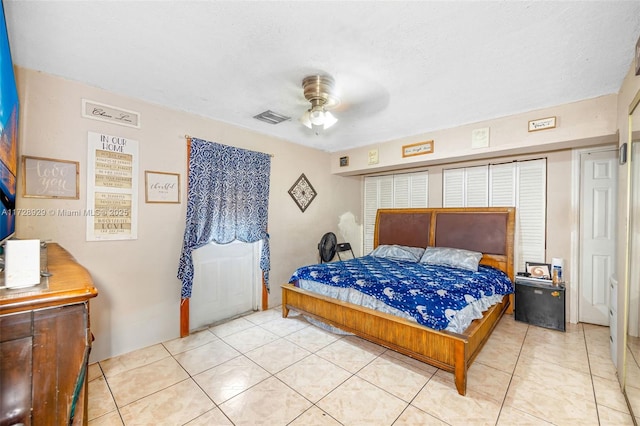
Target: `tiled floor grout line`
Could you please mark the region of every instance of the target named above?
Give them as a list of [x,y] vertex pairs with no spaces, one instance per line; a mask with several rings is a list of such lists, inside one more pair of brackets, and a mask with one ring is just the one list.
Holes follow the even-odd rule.
[[[179,352],[173,353],[168,349],[171,347],[166,345],[167,341],[159,344],[187,375],[186,379],[177,381],[181,383],[185,380],[191,380],[196,386],[222,415],[228,421],[232,424],[235,424],[229,416],[221,407],[224,403],[249,391],[265,381],[270,379],[274,379],[287,388],[308,402],[310,406],[288,422],[288,424],[298,421],[303,416],[311,409],[316,409],[321,411],[325,415],[339,424],[343,424],[330,413],[320,408],[317,404],[348,381],[357,378],[361,380],[394,398],[402,402],[404,406],[396,417],[389,424],[393,424],[398,421],[409,408],[412,407],[433,418],[443,422],[444,420],[424,410],[413,404],[426,387],[434,378],[438,373],[440,369],[436,368],[434,372],[429,374],[426,381],[419,388],[408,401],[403,397],[396,395],[402,395],[402,393],[393,393],[382,386],[363,377],[359,376],[359,374],[378,360],[386,361],[388,359],[383,357],[392,350],[383,347],[380,353],[369,352],[369,349],[365,346],[360,346],[359,342],[360,338],[354,341],[348,341],[345,343],[354,344],[356,348],[370,353],[374,357],[361,366],[355,365],[357,369],[351,369],[347,370],[334,362],[335,354],[326,358],[317,353],[344,339],[345,335],[334,336],[336,339],[325,344],[322,339],[323,346],[311,350],[304,344],[304,340],[298,339],[298,342],[290,340],[292,335],[303,330],[308,327],[314,327],[310,325],[291,331],[286,334],[282,335],[273,332],[264,326],[270,322],[276,320],[276,318],[268,319],[266,322],[261,319],[269,317],[260,317],[247,322],[251,324],[249,327],[234,331],[234,332],[223,337],[217,335],[210,327],[195,332],[207,332],[212,334],[216,339],[198,344],[192,347],[187,344],[184,347],[173,345],[174,350],[180,348]],[[218,404],[213,399],[201,385],[196,381],[195,377],[209,370],[232,360],[242,357],[252,364],[266,371],[269,374],[265,378]],[[331,364],[335,367],[346,371],[350,374],[345,379],[334,385],[332,383],[332,388],[322,394],[316,402],[312,401],[282,379],[276,375],[313,355],[314,355]],[[217,365],[210,367],[203,371],[192,374],[179,362],[177,356],[186,352],[202,347],[216,340],[218,340],[237,351],[238,355]],[[571,331],[582,338],[585,351],[592,396],[595,404],[595,420],[601,424],[602,409],[610,410],[625,414],[617,409],[611,407],[617,407],[612,400],[610,404],[606,404],[607,399],[604,404],[599,404],[597,398],[593,361],[595,357],[599,359],[602,351],[599,342],[600,330],[586,328],[583,324],[579,324],[579,330]],[[301,358],[296,360],[292,363],[273,372],[268,370],[248,355],[252,351],[278,341],[285,342],[293,345],[308,352]],[[533,329],[531,325],[527,325],[523,330],[516,333],[520,338],[518,350],[511,353],[515,355],[515,362],[510,374],[504,395],[501,400],[495,423],[496,426],[498,425],[505,409],[506,400],[513,385],[514,381],[515,372],[524,355],[525,344],[530,334],[533,340],[529,343],[535,343],[535,339],[539,339],[542,335],[537,332],[532,334]],[[250,345],[242,345],[245,347],[251,347],[251,349],[242,351],[231,344],[227,342],[226,338],[240,332],[251,329],[257,327],[261,331],[272,334],[278,338],[254,347]],[[97,362],[98,369],[107,387],[110,396],[113,401],[117,415],[123,425],[126,425],[120,408],[116,402],[115,396],[111,385],[105,374],[102,364]],[[512,407],[504,415],[508,417],[513,415],[512,410],[525,413],[538,419],[545,422],[550,422],[550,420],[530,413],[519,408]],[[127,404],[128,405],[132,404],[141,399],[165,390],[176,384],[166,386]],[[505,328],[506,338],[508,338],[516,335],[513,329]],[[408,367],[412,365],[399,357],[398,358],[392,357],[396,361]],[[189,420],[187,423],[191,422],[207,414],[211,411],[209,410]],[[606,370],[602,370],[598,377],[610,381],[605,374]],[[478,362],[488,368],[495,369],[490,363]],[[113,411],[101,414],[98,418],[112,414],[113,416]],[[555,344],[555,336],[548,341]],[[264,356],[264,353],[257,353],[258,357]],[[369,379],[374,378],[367,373]],[[96,377],[91,380],[96,380],[100,377]],[[600,368],[599,361],[596,366]],[[236,343],[240,340],[235,339]],[[405,393],[406,397],[410,395]],[[609,411],[605,412],[609,415]],[[316,411],[313,415],[317,415]],[[270,327],[273,329],[274,325]],[[531,356],[530,353],[527,358]]]
[[596,415],[600,425],[600,405],[598,402],[597,397],[593,375],[593,371],[591,367],[591,359],[589,350],[589,346],[586,332],[583,324],[582,329],[582,334],[584,341],[585,348],[587,357],[587,365],[589,369],[589,376],[592,388],[593,398],[596,408]]
[[509,383],[505,392],[496,421],[496,426],[498,423],[503,410],[505,407],[506,400],[515,374],[515,369],[517,368],[518,362],[522,353],[523,348],[526,337],[530,326],[528,325],[525,332],[520,344],[520,348],[518,352],[518,355],[509,379]]

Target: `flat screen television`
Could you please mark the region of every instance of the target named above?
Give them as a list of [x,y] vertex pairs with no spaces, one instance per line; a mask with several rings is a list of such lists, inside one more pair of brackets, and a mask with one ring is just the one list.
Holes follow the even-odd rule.
[[1,133],[0,150],[0,242],[4,241],[15,233],[15,212],[17,173],[18,162],[17,157],[19,105],[16,82],[10,49],[3,5],[0,1],[0,117],[0,129]]

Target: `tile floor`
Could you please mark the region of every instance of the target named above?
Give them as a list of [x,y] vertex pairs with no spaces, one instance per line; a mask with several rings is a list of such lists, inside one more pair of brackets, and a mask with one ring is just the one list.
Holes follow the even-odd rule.
[[640,338],[628,335],[627,338],[626,368],[625,372],[626,376],[626,388],[631,407],[636,418],[637,423],[640,424],[640,418],[637,417],[640,415]]
[[293,312],[288,319],[282,319],[280,307],[251,314],[193,334],[186,338],[173,340],[92,364],[89,379],[89,425],[474,425],[633,425],[632,420],[619,387],[609,352],[608,327],[569,324],[565,333],[516,322],[510,314],[503,318],[469,371],[467,396],[463,397],[456,392],[452,375],[356,337],[332,334],[314,326]]

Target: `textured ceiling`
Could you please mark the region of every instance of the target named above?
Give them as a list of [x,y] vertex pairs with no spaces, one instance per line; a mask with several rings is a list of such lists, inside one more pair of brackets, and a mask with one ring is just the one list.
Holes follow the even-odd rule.
[[[634,57],[634,47],[640,33],[640,1],[628,1],[400,2],[359,2],[299,1],[287,2],[153,1],[83,2],[3,0],[14,61],[19,66],[42,71],[118,93],[206,117],[331,152],[556,105],[617,93]],[[297,121],[309,105],[302,94],[301,81],[305,75],[327,72],[335,78],[342,104],[333,112],[340,122],[318,137]],[[278,125],[265,124],[251,117],[268,109],[293,118]]]

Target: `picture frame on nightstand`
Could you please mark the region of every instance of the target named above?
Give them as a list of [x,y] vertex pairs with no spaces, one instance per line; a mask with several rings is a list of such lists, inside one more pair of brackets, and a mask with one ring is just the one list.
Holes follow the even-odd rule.
[[534,278],[547,279],[551,279],[551,265],[547,263],[529,262],[525,262],[525,266],[526,272],[530,274],[530,277]]

